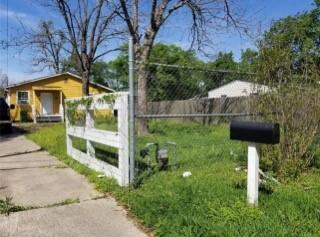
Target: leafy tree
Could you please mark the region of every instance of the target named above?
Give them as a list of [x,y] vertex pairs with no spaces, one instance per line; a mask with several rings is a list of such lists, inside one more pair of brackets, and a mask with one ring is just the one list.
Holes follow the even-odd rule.
[[[168,20],[177,15],[182,13],[185,18],[185,26],[189,27],[192,38],[191,46],[196,45],[199,47],[205,42],[210,40],[212,35],[221,29],[225,30],[231,27],[241,30],[246,31],[246,28],[243,19],[244,14],[242,9],[236,7],[235,1],[224,0],[224,1],[180,0],[155,0],[149,1],[127,0],[119,0],[121,9],[118,13],[125,23],[129,33],[133,40],[133,45],[136,59],[142,63],[137,66],[137,88],[139,95],[137,107],[140,113],[147,114],[148,90],[148,79],[150,79],[148,64],[150,60],[152,49],[154,47],[158,33],[166,27]],[[141,119],[138,126],[138,133],[143,134],[147,133],[147,120]]]
[[150,62],[169,64],[182,65],[189,65],[197,66],[193,64],[195,63],[198,64],[199,61],[195,55],[194,51],[190,50],[185,50],[180,47],[173,44],[169,44],[157,43],[154,47],[151,52],[150,58]]
[[[112,81],[109,80],[108,67],[108,63],[105,62],[101,60],[98,60],[93,63],[91,72],[90,73],[90,80],[91,80],[102,85],[108,86],[108,87],[112,85]],[[70,72],[79,75],[81,74],[81,70],[79,66],[78,58],[75,54],[71,54],[71,56],[63,61],[62,64],[62,71],[65,72]]]
[[[208,91],[232,80],[239,79],[245,79],[249,78],[247,74],[236,73],[237,68],[243,64],[243,72],[247,72],[249,66],[256,57],[257,53],[253,50],[249,50],[244,51],[241,63],[234,62],[232,52],[226,53],[220,52],[215,60],[206,63],[199,59],[193,51],[189,50],[185,50],[175,45],[170,45],[157,43],[153,48],[150,55],[149,68],[150,73],[147,85],[148,89],[147,97],[149,101],[170,100],[189,99],[194,97],[206,95]],[[128,84],[128,73],[127,46],[125,45],[117,58],[107,63],[107,77],[114,89],[120,89],[127,88]],[[175,67],[171,65],[181,65],[181,67]],[[198,68],[207,69],[209,70],[198,70]]]
[[[295,79],[301,80],[306,78],[310,81],[318,81],[320,66],[320,1],[316,0],[314,9],[310,11],[299,13],[294,16],[287,17],[273,23],[269,31],[265,33],[262,39],[259,43],[259,73],[264,77],[268,76],[268,80],[286,83]],[[305,78],[300,78],[302,74]]]
[[[153,48],[151,52],[149,66],[150,73],[147,85],[148,88],[147,93],[147,97],[149,101],[169,100],[178,99],[187,99],[199,93],[199,77],[194,73],[190,73],[190,70],[174,67],[164,66],[168,64],[173,65],[190,66],[195,67],[203,64],[195,55],[193,51],[183,49],[177,46],[158,43]],[[109,62],[107,65],[108,76],[113,83],[117,85],[117,88],[123,88],[128,86],[128,73],[127,50],[127,46],[124,46],[122,51],[117,58]]]
[[[196,67],[203,64],[196,56],[194,52],[190,50],[186,50],[174,45],[156,44],[151,52],[149,69],[150,73],[147,85],[148,89],[147,94],[148,101],[173,100],[178,100],[189,99],[200,94],[200,89],[199,84],[200,78],[195,71],[190,70],[189,67]],[[170,66],[166,66],[166,64],[175,65],[181,65],[180,68]],[[165,65],[153,65],[152,62]]]
[[78,58],[75,52],[72,52],[69,57],[63,60],[62,63],[62,71],[65,72],[70,72],[75,74],[80,75],[81,69],[79,65],[80,65]]
[[108,65],[105,61],[99,60],[95,62],[92,67],[92,81],[106,86],[110,86],[111,83],[110,82],[108,76],[107,65]]
[[236,70],[237,68],[237,63],[234,61],[233,54],[232,52],[225,53],[223,52],[219,52],[215,60],[208,63],[208,67],[215,69],[221,69],[232,70]]
[[[233,80],[239,79],[235,73],[233,73],[237,68],[238,67],[237,62],[234,61],[233,54],[232,52],[225,53],[223,52],[219,52],[215,60],[211,61],[206,64],[206,67],[210,70],[206,73],[203,84],[205,88],[205,92],[215,88],[227,83]],[[210,71],[211,68],[212,71]]]
[[320,90],[319,86],[320,58],[320,1],[316,0],[314,9],[281,19],[273,23],[269,31],[266,32],[259,43],[259,52],[257,72],[260,80],[268,84],[271,89],[270,92],[263,95],[258,98],[258,105],[252,107],[257,108],[257,112],[262,113],[265,121],[278,122],[281,128],[281,138],[279,146],[264,146],[262,150],[262,154],[264,158],[262,161],[262,167],[272,170],[279,177],[283,179],[292,178],[297,178],[301,172],[310,168],[315,161],[315,147],[319,147],[317,140],[319,136],[320,122]]
[[242,50],[241,55],[241,59],[239,65],[239,70],[243,72],[252,72],[252,73],[256,72],[257,68],[258,60],[258,52],[252,49],[249,48],[245,50]]
[[113,89],[118,90],[122,90],[128,88],[128,69],[129,71],[128,64],[128,49],[127,45],[123,45],[125,46],[122,46],[122,49],[118,56],[113,60],[109,61],[106,66],[106,69],[107,77],[110,83],[109,84]]

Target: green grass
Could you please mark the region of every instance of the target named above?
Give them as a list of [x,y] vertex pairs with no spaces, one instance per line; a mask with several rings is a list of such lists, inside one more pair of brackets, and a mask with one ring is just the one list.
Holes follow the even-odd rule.
[[12,198],[13,197],[5,197],[4,199],[0,199],[0,214],[3,214],[8,215],[12,212],[16,212],[25,210],[30,209],[30,208],[17,205],[13,203]]
[[80,201],[79,198],[73,199],[67,199],[63,201],[56,203],[48,205],[42,206],[23,206],[17,205],[13,202],[13,198],[11,197],[6,197],[2,199],[0,199],[0,214],[9,215],[14,212],[26,211],[27,210],[36,209],[40,208],[53,207],[65,205],[68,205],[81,202]]
[[[95,157],[103,161],[107,162],[112,165],[117,167],[118,165],[118,149],[116,148],[101,144],[97,143],[95,145]],[[87,152],[87,149],[86,140],[79,138],[75,137],[72,139],[73,147],[85,153]]]
[[[55,125],[49,128],[44,128],[27,136],[71,167],[87,177],[89,181],[95,184],[98,190],[110,193],[114,196],[148,227],[155,231],[157,236],[257,236],[319,236],[320,230],[320,171],[315,169],[301,176],[297,181],[277,186],[272,194],[261,192],[259,198],[259,208],[253,208],[246,205],[246,188],[240,188],[235,184],[245,177],[245,173],[235,172],[235,168],[246,161],[246,148],[245,144],[230,141],[228,137],[228,127],[224,125],[218,126],[203,126],[189,123],[151,122],[150,127],[151,133],[147,136],[139,138],[139,148],[143,147],[147,142],[156,142],[173,141],[177,143],[177,154],[180,161],[180,168],[169,171],[156,173],[145,181],[143,185],[136,189],[130,188],[121,188],[116,185],[114,180],[107,178],[98,178],[96,173],[68,157],[65,150],[65,131],[63,125]],[[188,178],[182,178],[183,171],[192,171],[192,176]]]
[[118,127],[117,118],[113,116],[99,116],[95,118],[95,123],[94,127],[98,129],[106,130],[111,131],[117,131],[118,129]]

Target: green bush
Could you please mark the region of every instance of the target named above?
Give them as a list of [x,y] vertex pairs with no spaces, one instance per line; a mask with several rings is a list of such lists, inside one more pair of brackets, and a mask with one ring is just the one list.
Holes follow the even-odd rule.
[[311,166],[313,166],[317,168],[320,168],[320,131],[317,136],[314,141],[314,142],[311,147],[310,150],[311,153],[314,154],[314,158],[311,164]]
[[304,171],[310,168],[314,162],[317,146],[317,140],[320,122],[320,91],[318,88],[306,87],[306,85],[289,83],[282,87],[272,87],[272,92],[262,96],[257,100],[258,104],[257,109],[263,113],[263,118],[265,121],[278,122],[281,128],[279,145],[265,145],[261,147],[262,165],[263,169],[271,171],[275,173],[281,180],[290,179],[295,179]]
[[320,96],[319,77],[320,73],[319,60],[319,31],[320,1],[316,0],[312,8],[307,11],[300,12],[293,16],[288,16],[273,22],[269,30],[265,32],[258,42],[259,54],[257,68],[257,78],[260,83],[269,86],[270,90],[260,97],[260,101],[257,112],[263,112],[263,119],[267,121],[280,123],[281,129],[281,141],[279,146],[262,147],[264,158],[268,159],[266,163],[281,179],[296,178],[303,172],[309,170],[313,163],[315,157],[312,148],[319,131],[320,119]]

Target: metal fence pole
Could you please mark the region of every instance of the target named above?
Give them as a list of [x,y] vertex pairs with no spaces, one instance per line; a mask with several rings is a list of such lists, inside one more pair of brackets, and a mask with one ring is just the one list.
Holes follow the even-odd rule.
[[134,88],[135,87],[134,82],[135,65],[134,58],[134,57],[133,37],[129,37],[129,45],[128,50],[129,60],[128,65],[129,63],[129,156],[130,162],[129,160],[130,172],[130,184],[133,181],[135,172],[135,107],[134,109],[135,105],[134,97],[135,93]]

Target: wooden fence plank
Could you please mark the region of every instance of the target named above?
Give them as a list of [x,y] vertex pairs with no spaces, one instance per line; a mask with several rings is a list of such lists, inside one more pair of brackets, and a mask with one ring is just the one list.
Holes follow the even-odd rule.
[[122,147],[122,145],[119,140],[119,137],[117,132],[111,132],[92,128],[78,127],[71,127],[69,128],[68,129],[68,134],[72,136],[95,142],[114,147],[118,149]]
[[121,143],[122,146],[119,150],[119,168],[122,174],[122,179],[121,183],[125,186],[129,184],[129,137],[128,128],[129,130],[128,123],[129,119],[128,116],[128,97],[121,97],[119,103],[122,105],[118,107],[118,125],[119,139]]
[[[72,157],[80,162],[97,171],[102,172],[107,176],[115,178],[120,186],[125,186],[129,184],[129,158],[128,111],[128,93],[124,92],[122,93],[102,94],[100,95],[92,96],[92,104],[87,108],[84,106],[79,105],[77,109],[86,109],[86,122],[84,127],[78,126],[72,126],[68,120],[67,112],[66,115],[66,121],[67,153]],[[102,109],[118,109],[118,131],[116,132],[107,131],[94,128],[94,110],[99,110]],[[113,166],[105,162],[100,160],[95,157],[95,143],[98,143],[113,147],[118,149],[118,167]],[[72,137],[76,137],[84,139],[87,143],[87,153],[84,153],[74,148],[72,144]],[[116,99],[114,104],[104,102],[100,98],[106,95],[111,95]],[[81,98],[72,98],[65,101],[70,101],[81,100]]]

